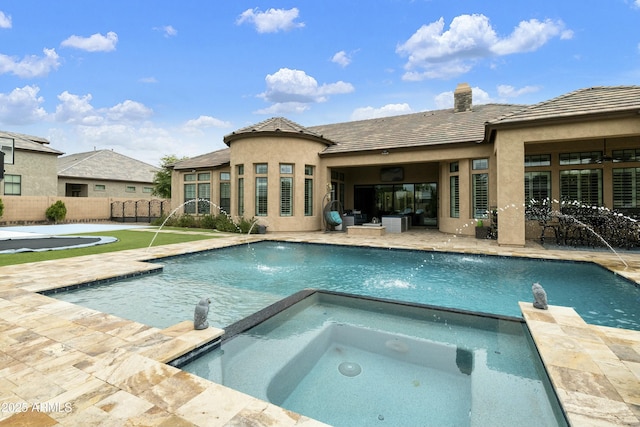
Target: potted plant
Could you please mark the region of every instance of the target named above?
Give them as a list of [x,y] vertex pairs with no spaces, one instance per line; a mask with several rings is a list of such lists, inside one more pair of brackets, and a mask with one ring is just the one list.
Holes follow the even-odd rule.
[[488,226],[484,226],[483,219],[478,219],[476,225],[475,232],[476,238],[481,239],[487,239],[488,237],[489,231],[489,227]]

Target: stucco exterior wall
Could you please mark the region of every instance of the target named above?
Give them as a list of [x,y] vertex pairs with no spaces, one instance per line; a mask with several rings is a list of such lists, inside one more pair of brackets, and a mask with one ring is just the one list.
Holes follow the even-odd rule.
[[[34,152],[21,150],[14,151],[14,164],[5,164],[5,175],[19,175],[21,178],[21,196],[52,196],[57,194],[57,155],[38,152]],[[3,180],[2,185],[2,194],[5,194]]]
[[[180,206],[185,202],[185,197],[184,184],[210,183],[211,188],[210,200],[213,205],[209,212],[213,215],[220,213],[219,209],[220,203],[220,185],[221,181],[220,176],[221,173],[230,173],[230,166],[225,166],[216,168],[205,168],[189,170],[180,170],[172,173],[172,197],[171,199],[172,209],[177,209],[176,214],[185,213],[185,208]],[[209,173],[211,178],[207,181],[203,180],[185,182],[185,175],[196,174],[196,175],[204,173]],[[231,212],[226,212],[234,217]],[[232,198],[234,197],[232,192]]]
[[[489,206],[496,206],[495,157],[492,144],[475,144],[457,144],[449,146],[438,146],[428,147],[418,150],[389,150],[389,154],[384,155],[380,152],[371,152],[354,155],[322,157],[323,163],[328,167],[348,172],[346,190],[345,205],[348,209],[353,201],[353,187],[354,183],[371,184],[380,184],[379,171],[381,167],[402,166],[406,172],[403,182],[438,182],[438,229],[443,232],[455,234],[471,235],[475,234],[471,197],[471,159],[489,158]],[[456,218],[450,217],[449,202],[449,163],[458,161],[459,171],[460,216]]]
[[[151,183],[114,181],[106,180],[94,180],[78,178],[58,177],[57,195],[61,197],[69,197],[70,195],[67,191],[67,184],[74,185],[80,185],[83,193],[80,197],[87,197],[91,198],[100,197],[111,197],[141,199],[149,199],[153,198],[152,194],[153,184]],[[102,190],[100,186],[105,186]]]
[[[258,224],[280,231],[299,231],[320,230],[322,226],[322,198],[327,192],[327,185],[330,181],[329,172],[320,160],[318,153],[325,148],[325,144],[304,138],[288,137],[257,136],[252,138],[245,138],[234,141],[230,144],[231,154],[231,205],[232,215],[236,216],[238,212],[238,165],[244,165],[244,194],[245,218],[258,220]],[[294,172],[293,177],[294,204],[292,216],[280,216],[280,164],[292,164]],[[268,164],[268,204],[266,216],[257,216],[255,202],[255,183],[256,179],[255,164]],[[304,195],[305,169],[306,165],[314,167],[313,184],[314,215],[308,216],[304,215]]]
[[[530,171],[543,170],[551,172],[551,200],[560,201],[560,171],[564,169],[579,169],[590,168],[602,170],[602,187],[603,205],[613,209],[613,186],[612,169],[622,166],[613,162],[604,162],[600,164],[560,166],[558,157],[562,153],[604,151],[610,156],[612,150],[640,148],[640,116],[621,118],[610,118],[604,117],[599,120],[548,123],[516,128],[501,128],[497,133],[495,146],[498,161],[497,192],[497,205],[499,209],[499,244],[524,245],[526,238],[536,238],[539,231],[537,227],[526,227],[524,217],[524,156],[531,154],[551,154],[551,165],[525,169]],[[625,166],[640,167],[640,163]],[[559,209],[557,203],[554,208]]]

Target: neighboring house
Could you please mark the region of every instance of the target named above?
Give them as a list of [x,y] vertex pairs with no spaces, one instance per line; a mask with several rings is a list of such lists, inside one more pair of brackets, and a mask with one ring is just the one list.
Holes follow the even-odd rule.
[[58,167],[57,171],[58,181],[57,195],[67,197],[100,197],[145,199],[152,198],[154,176],[160,169],[151,165],[117,153],[111,150],[97,150],[88,152],[72,154],[58,158]]
[[[493,104],[473,106],[470,85],[460,84],[454,94],[454,108],[353,122],[304,127],[284,118],[274,118],[237,130],[223,138],[229,148],[176,163],[172,180],[172,203],[174,208],[196,198],[209,200],[235,217],[255,218],[272,231],[300,231],[321,230],[324,225],[323,209],[329,202],[341,205],[345,211],[359,211],[368,218],[395,215],[410,216],[412,225],[434,227],[446,233],[472,234],[477,219],[490,220],[489,211],[499,211],[498,244],[524,245],[526,234],[525,204],[531,199],[572,200],[628,212],[640,209],[640,86],[600,87],[581,89],[532,106]],[[203,214],[211,211],[209,203],[187,203],[186,212]]]
[[0,143],[2,150],[5,154],[4,159],[4,178],[2,182],[2,196],[49,196],[57,194],[56,176],[57,172],[57,157],[64,153],[49,147],[49,140],[39,137],[11,132],[0,131]]

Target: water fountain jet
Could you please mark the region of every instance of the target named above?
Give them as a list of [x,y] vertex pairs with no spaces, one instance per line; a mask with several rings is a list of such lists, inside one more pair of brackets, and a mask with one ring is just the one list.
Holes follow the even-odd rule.
[[164,220],[154,235],[147,249],[147,251],[150,249],[158,235],[161,230],[171,217],[179,210],[185,206],[192,203],[196,203],[205,202],[209,204],[209,205],[218,209],[220,213],[226,215],[230,222],[234,224],[240,234],[241,230],[237,224],[235,223],[230,215],[216,204],[207,199],[196,198],[187,201],[181,204],[177,207],[171,211],[171,212]]

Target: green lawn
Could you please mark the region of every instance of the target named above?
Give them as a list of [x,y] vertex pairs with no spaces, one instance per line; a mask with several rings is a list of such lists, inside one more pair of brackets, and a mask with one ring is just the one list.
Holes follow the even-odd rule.
[[[84,255],[97,254],[131,249],[148,248],[156,233],[150,232],[124,230],[113,231],[90,233],[86,233],[83,235],[100,236],[109,236],[117,238],[117,242],[83,248],[47,251],[39,252],[29,252],[10,254],[0,254],[0,266],[12,265],[26,263],[65,258]],[[157,246],[215,238],[219,237],[216,233],[208,230],[202,230],[170,228],[163,228],[163,231],[175,230],[184,231],[196,231],[201,234],[158,233],[153,243],[153,247]]]

